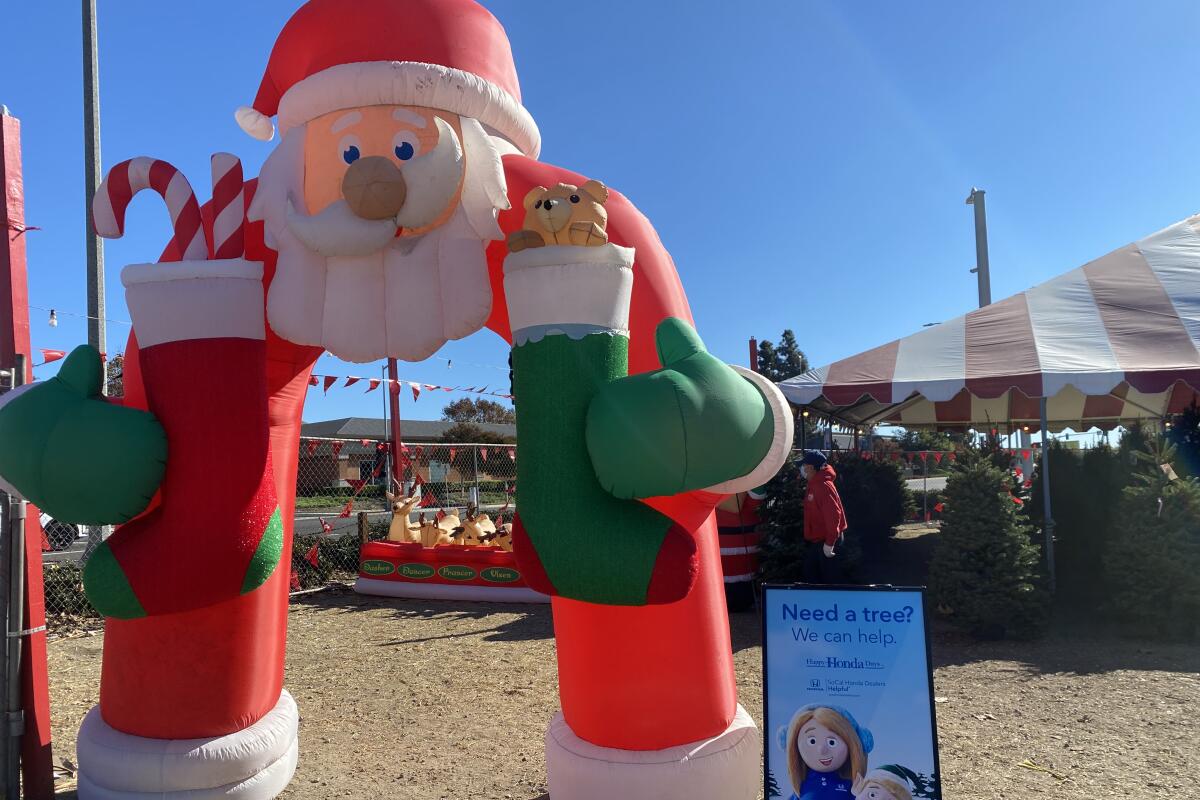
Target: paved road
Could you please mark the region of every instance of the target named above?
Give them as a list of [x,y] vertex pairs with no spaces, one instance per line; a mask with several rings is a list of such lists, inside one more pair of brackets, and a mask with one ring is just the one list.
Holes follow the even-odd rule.
[[927,488],[932,491],[935,490],[940,491],[945,489],[947,478],[944,476],[928,477],[926,487],[926,479],[920,478],[910,479],[906,481],[908,488],[913,491],[919,491]]

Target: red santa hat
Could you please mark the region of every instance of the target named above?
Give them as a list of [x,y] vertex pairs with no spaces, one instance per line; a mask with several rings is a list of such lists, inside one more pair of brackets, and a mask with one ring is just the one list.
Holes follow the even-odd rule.
[[309,0],[289,19],[274,45],[253,107],[240,107],[234,115],[244,131],[261,140],[270,140],[275,132],[270,118],[277,115],[281,134],[318,116],[345,108],[373,105],[411,105],[435,108],[474,118],[533,158],[540,151],[540,134],[531,116],[521,104],[520,89],[507,35],[494,16],[473,0]]

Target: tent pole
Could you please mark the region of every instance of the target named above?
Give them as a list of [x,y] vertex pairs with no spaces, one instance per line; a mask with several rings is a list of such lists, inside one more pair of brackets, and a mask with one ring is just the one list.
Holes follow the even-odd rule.
[[1044,509],[1044,529],[1046,557],[1050,591],[1053,595],[1056,590],[1056,581],[1053,534],[1054,524],[1052,513],[1050,482],[1050,455],[1047,406],[1049,401],[1043,396],[1040,400],[1040,416],[1042,439],[1042,478]]

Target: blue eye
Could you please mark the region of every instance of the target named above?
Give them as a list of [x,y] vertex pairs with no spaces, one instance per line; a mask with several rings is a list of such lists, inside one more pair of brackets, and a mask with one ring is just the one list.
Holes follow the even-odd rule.
[[415,152],[413,145],[408,142],[403,142],[394,148],[394,151],[398,159],[405,161],[411,159]]
[[345,149],[342,155],[343,159],[347,164],[351,164],[360,158],[360,152],[358,147],[351,145]]

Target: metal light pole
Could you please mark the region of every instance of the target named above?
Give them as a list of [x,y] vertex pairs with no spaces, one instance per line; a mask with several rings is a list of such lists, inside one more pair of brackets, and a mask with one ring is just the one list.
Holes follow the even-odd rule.
[[973,187],[965,203],[974,206],[974,213],[977,266],[970,271],[977,274],[978,284],[979,308],[991,304],[990,278],[984,190]]
[[[99,114],[96,0],[82,0],[83,22],[83,69],[85,192],[85,235],[87,262],[87,275],[88,343],[102,353],[106,353],[105,296],[103,246],[92,225],[91,212],[93,198],[101,181],[100,162],[100,119]],[[102,391],[106,391],[106,369],[102,375]]]

